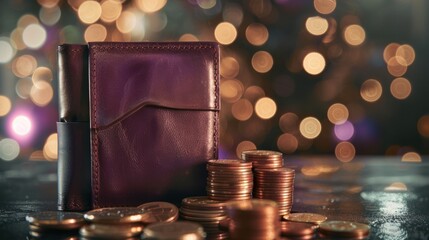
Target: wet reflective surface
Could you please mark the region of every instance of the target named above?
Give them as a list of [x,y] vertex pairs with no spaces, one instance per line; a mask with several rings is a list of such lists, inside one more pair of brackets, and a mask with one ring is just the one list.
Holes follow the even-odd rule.
[[[371,232],[368,239],[429,239],[429,159],[425,156],[421,162],[401,162],[401,158],[371,157],[363,157],[355,159],[348,163],[343,163],[332,157],[311,157],[287,156],[285,163],[287,167],[292,167],[296,169],[295,190],[293,212],[308,212],[319,213],[327,216],[329,220],[341,220],[361,222],[371,225]],[[51,162],[18,162],[8,165],[0,164],[0,233],[1,239],[41,239],[30,237],[25,217],[28,213],[45,210],[56,210],[56,164]],[[69,239],[65,235],[63,239]]]

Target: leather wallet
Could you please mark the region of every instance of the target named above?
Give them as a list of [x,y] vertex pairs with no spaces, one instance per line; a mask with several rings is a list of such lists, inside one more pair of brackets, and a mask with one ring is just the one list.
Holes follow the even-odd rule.
[[[88,45],[63,45],[59,47],[60,107],[74,110],[60,109],[60,120],[58,124],[59,148],[59,208],[65,210],[83,210],[87,207],[94,208],[116,206],[135,206],[148,201],[168,201],[178,203],[185,196],[205,194],[206,177],[205,164],[207,160],[218,157],[218,132],[220,103],[219,94],[219,52],[217,44],[208,42],[178,43],[119,43],[95,42]],[[88,94],[75,85],[72,79],[85,74],[86,68],[88,72]],[[85,118],[81,111],[89,111],[89,123]],[[62,117],[66,112],[82,117]],[[88,53],[79,56],[78,51]],[[84,196],[87,192],[90,187],[90,195]],[[64,93],[74,96],[60,96]],[[89,107],[84,107],[86,99]],[[74,91],[67,90],[71,85]],[[79,68],[83,71],[72,71]]]

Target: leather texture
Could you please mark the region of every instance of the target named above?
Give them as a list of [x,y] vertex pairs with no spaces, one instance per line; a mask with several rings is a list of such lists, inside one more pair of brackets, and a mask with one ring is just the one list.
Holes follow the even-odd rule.
[[79,45],[65,44],[58,47],[59,91],[59,117],[61,122],[89,122],[89,104],[88,71],[88,45]]
[[91,170],[90,147],[89,112],[88,59],[88,47],[85,45],[74,45],[66,44],[58,47],[59,99],[59,122],[57,123],[58,139],[58,209],[69,211],[83,211],[91,208]]
[[58,140],[58,151],[60,157],[58,163],[58,210],[75,211],[82,211],[91,209],[91,187],[90,180],[91,172],[90,149],[89,122],[57,122]]
[[179,202],[183,197],[205,193],[206,177],[205,165],[208,160],[218,157],[218,132],[220,103],[219,94],[219,57],[217,44],[204,42],[184,43],[102,43],[89,43],[90,109],[92,180],[92,204],[93,208],[113,206],[136,206],[145,202],[159,200]]

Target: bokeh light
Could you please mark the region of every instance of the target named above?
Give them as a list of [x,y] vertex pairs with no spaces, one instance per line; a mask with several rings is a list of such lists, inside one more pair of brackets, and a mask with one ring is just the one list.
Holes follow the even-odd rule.
[[18,96],[23,99],[26,99],[30,97],[31,90],[33,86],[33,82],[32,82],[31,78],[22,78],[24,79],[19,79],[17,83],[16,82],[15,90]]
[[23,31],[23,41],[26,45],[28,47],[33,49],[37,49],[41,47],[45,42],[47,37],[47,33],[43,26],[42,26],[38,24],[29,24]]
[[279,122],[279,126],[283,132],[293,132],[298,130],[299,122],[299,118],[295,113],[291,112],[287,112],[280,117]]
[[200,8],[205,9],[210,9],[216,6],[216,2],[218,1],[215,0],[196,0],[197,3]]
[[9,138],[5,138],[1,140],[0,141],[0,158],[5,161],[9,161],[13,160],[17,158],[20,152],[20,148],[19,144],[16,140]]
[[319,53],[315,52],[311,52],[306,55],[303,60],[303,67],[306,72],[312,75],[317,75],[321,73],[324,69],[326,65],[326,62],[323,56]]
[[293,153],[297,150],[298,146],[298,141],[296,137],[292,134],[288,133],[283,133],[285,134],[280,135],[278,139],[277,140],[277,147],[280,148],[278,149],[284,153],[289,154]]
[[277,110],[277,106],[275,102],[275,101],[270,98],[266,97],[265,97],[258,100],[255,105],[255,112],[259,118],[260,117],[262,119],[268,119],[272,118],[275,114]]
[[57,6],[60,0],[37,0],[38,3],[45,8],[53,8]]
[[108,23],[116,21],[119,17],[122,11],[122,6],[121,2],[114,0],[105,0],[101,5],[101,11],[102,9],[101,16],[101,20]]
[[346,42],[350,45],[355,46],[361,45],[365,40],[366,36],[365,30],[359,25],[354,24],[352,25],[347,26],[344,32],[344,38]]
[[354,133],[354,127],[352,123],[348,121],[345,122],[340,124],[335,125],[334,127],[334,131],[336,138],[342,141],[347,141],[351,139],[353,137]]
[[116,21],[116,26],[118,30],[122,33],[130,33],[137,25],[137,18],[135,14],[133,12],[129,11],[123,11],[119,17]]
[[0,95],[0,117],[2,117],[6,115],[10,112],[12,105],[11,101],[10,100],[7,96]]
[[52,72],[49,68],[45,67],[39,67],[33,71],[32,80],[34,84],[37,84],[43,81],[48,83],[52,81],[53,80],[53,76]]
[[38,64],[36,58],[30,55],[23,55],[14,59],[12,63],[12,71],[14,75],[21,78],[29,76],[36,70]]
[[225,5],[224,9],[222,13],[223,17],[223,20],[231,23],[236,27],[240,26],[243,20],[243,11],[242,7],[238,4],[230,2],[229,2]]
[[107,30],[103,25],[99,24],[91,24],[93,25],[89,25],[85,31],[84,36],[86,42],[98,42],[103,41],[106,39],[107,35]]
[[401,159],[402,162],[414,162],[418,163],[422,161],[421,155],[416,152],[408,152],[404,154]]
[[397,43],[389,43],[384,49],[383,54],[383,58],[385,62],[385,63],[389,63],[388,62],[391,58],[396,56],[397,54],[397,49],[398,49],[400,45]]
[[50,134],[46,141],[43,148],[43,154],[46,160],[56,160],[58,157],[58,137],[56,133]]
[[255,46],[260,46],[267,42],[269,35],[269,33],[266,27],[262,24],[256,23],[252,23],[247,27],[245,32],[246,38],[249,42],[250,43]]
[[220,91],[222,99],[228,102],[233,103],[239,100],[242,96],[244,92],[244,87],[242,83],[240,81],[236,80],[224,80],[226,81],[222,81],[220,87]]
[[237,36],[237,31],[233,24],[232,24],[228,22],[222,22],[217,25],[214,31],[214,35],[216,40],[221,44],[224,45],[228,45],[234,42]]
[[236,148],[236,154],[237,158],[241,159],[241,153],[244,151],[250,150],[254,150],[258,148],[256,146],[253,142],[249,141],[243,141],[239,143]]
[[301,135],[308,139],[313,139],[317,137],[318,137],[322,130],[322,127],[320,122],[317,118],[313,117],[305,117],[301,122],[299,128]]
[[53,96],[53,90],[52,86],[49,83],[42,81],[35,83],[34,84],[31,89],[30,93],[30,97],[34,104],[41,107],[45,106],[52,100]]
[[273,59],[270,53],[269,53],[265,51],[257,51],[253,56],[251,61],[252,65],[255,70],[256,71],[260,73],[265,73],[271,70],[271,69],[273,65]]
[[[391,58],[390,58],[387,63],[387,69],[389,73],[393,76],[398,77],[402,76],[406,73],[407,69],[407,66],[400,63],[400,61],[406,61],[401,58],[396,56]],[[398,60],[401,59],[403,60]]]
[[343,104],[339,103],[335,103],[330,106],[327,113],[327,116],[330,122],[334,124],[341,124],[345,122],[348,118],[349,116],[349,112],[347,107]]
[[220,74],[225,78],[230,78],[228,79],[235,78],[239,73],[240,65],[236,59],[232,57],[225,57],[221,59],[220,66]]
[[189,42],[194,41],[199,41],[198,37],[195,36],[195,35],[188,33],[184,34],[179,38],[179,41]]
[[167,1],[168,0],[137,0],[137,5],[143,12],[148,13],[153,13],[159,11],[166,5]]
[[256,102],[259,99],[265,96],[265,92],[261,87],[257,86],[250,86],[245,90],[244,97],[250,101],[252,102]]
[[401,100],[405,99],[411,94],[412,88],[411,83],[405,78],[396,78],[391,82],[390,89],[391,94],[397,99]]
[[363,100],[367,101],[368,102],[374,102],[378,100],[381,96],[383,91],[382,90],[382,86],[380,82],[374,79],[368,79],[361,85],[360,94]]
[[349,162],[353,160],[356,154],[356,152],[355,148],[353,144],[349,142],[341,142],[339,143],[338,143],[335,149],[335,154],[336,158],[342,162]]
[[314,0],[314,7],[316,11],[322,14],[329,14],[333,12],[335,10],[336,6],[336,0]]
[[15,117],[12,122],[12,128],[13,132],[20,136],[25,136],[29,134],[31,132],[32,128],[32,123],[28,117],[23,115],[19,115]]
[[0,64],[9,62],[14,56],[15,54],[15,50],[6,38],[0,38]]
[[39,13],[39,17],[42,23],[48,26],[50,26],[54,25],[60,20],[61,16],[61,10],[58,6],[54,6],[49,8],[47,7],[41,8]]
[[79,6],[78,11],[78,16],[81,21],[86,24],[91,24],[96,22],[101,17],[102,11],[101,5],[97,1],[93,1],[91,0],[89,1],[85,1]]
[[399,46],[396,51],[397,61],[398,59],[399,64],[406,66],[408,66],[412,64],[414,62],[415,58],[415,52],[413,47],[407,44],[406,44]]
[[253,112],[253,108],[252,104],[249,100],[245,99],[240,99],[240,100],[236,102],[232,105],[232,110],[231,108],[232,114],[237,120],[241,121],[245,121],[249,119],[252,116]]
[[417,124],[417,129],[421,136],[428,138],[429,138],[429,115],[425,115],[421,117],[420,117]]
[[325,34],[327,31],[329,26],[328,21],[324,18],[317,16],[313,16],[315,17],[311,17],[307,18],[305,25],[308,32],[313,35],[317,36]]

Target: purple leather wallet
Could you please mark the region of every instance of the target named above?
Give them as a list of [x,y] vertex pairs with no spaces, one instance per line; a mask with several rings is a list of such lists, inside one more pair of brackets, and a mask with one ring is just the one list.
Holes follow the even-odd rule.
[[[90,199],[92,208],[112,206],[135,206],[145,202],[162,200],[178,203],[183,197],[205,193],[206,177],[205,164],[208,159],[218,158],[218,132],[220,103],[219,90],[219,57],[217,44],[208,42],[178,43],[115,43],[97,42],[88,44],[89,100],[89,109],[90,161],[91,165],[90,178],[91,194]],[[63,193],[66,188],[62,185],[62,209],[66,209],[64,197],[74,193]],[[72,181],[59,177],[59,185]],[[60,149],[59,163],[62,158]],[[80,161],[72,158],[68,161]],[[67,142],[62,147],[67,149]]]

